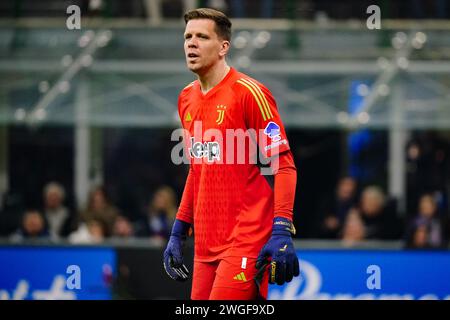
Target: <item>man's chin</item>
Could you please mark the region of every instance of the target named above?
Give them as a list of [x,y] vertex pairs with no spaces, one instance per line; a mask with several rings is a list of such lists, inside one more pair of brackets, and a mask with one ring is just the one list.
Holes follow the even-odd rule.
[[194,73],[198,74],[199,73],[201,72],[201,67],[197,65],[190,64],[188,63],[187,65],[188,69]]

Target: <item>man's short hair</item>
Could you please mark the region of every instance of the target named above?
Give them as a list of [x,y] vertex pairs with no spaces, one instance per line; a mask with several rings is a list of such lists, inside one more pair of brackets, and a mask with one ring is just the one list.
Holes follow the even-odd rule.
[[215,31],[220,38],[229,41],[231,40],[231,28],[232,24],[228,17],[223,13],[217,10],[209,8],[199,8],[187,12],[184,16],[185,23],[187,24],[188,21],[196,19],[209,19],[214,21],[216,26]]
[[363,195],[375,197],[380,205],[384,205],[386,201],[386,197],[383,191],[380,187],[373,185],[366,187],[363,191]]
[[49,182],[44,188],[44,196],[51,192],[57,192],[62,200],[66,199],[65,198],[65,191],[64,187],[60,184],[56,182]]

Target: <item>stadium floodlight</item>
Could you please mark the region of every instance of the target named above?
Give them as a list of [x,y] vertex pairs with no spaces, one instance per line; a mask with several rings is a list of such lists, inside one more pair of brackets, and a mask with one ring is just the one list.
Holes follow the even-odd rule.
[[[40,121],[46,118],[47,113],[46,110],[51,103],[57,96],[70,90],[70,82],[78,73],[83,68],[91,65],[93,61],[93,55],[99,47],[99,43],[104,44],[106,39],[111,39],[112,35],[111,30],[101,30],[96,33],[90,30],[89,30],[79,39],[78,44],[85,49],[73,60],[71,56],[67,55],[63,57],[62,61],[63,65],[68,64],[65,70],[54,84],[37,103],[33,109],[28,115],[28,124],[32,125],[36,120]],[[41,116],[43,111],[45,111],[45,117]]]
[[72,56],[70,55],[64,55],[62,59],[61,58],[61,62],[62,66],[67,68],[68,67],[72,64],[73,60]]
[[48,81],[42,81],[40,82],[38,87],[40,92],[43,93],[47,92],[48,91],[50,86]]
[[16,110],[14,114],[15,119],[19,121],[21,121],[25,120],[26,116],[26,112],[25,109],[21,108],[20,108],[16,109]]
[[364,124],[369,121],[368,112],[373,107],[380,97],[386,97],[390,92],[389,85],[401,70],[406,70],[410,67],[409,58],[413,49],[413,39],[420,39],[416,41],[422,42],[426,41],[426,35],[417,32],[413,32],[407,35],[403,32],[397,32],[392,39],[392,44],[396,51],[395,55],[390,62],[380,57],[377,62],[381,69],[382,70],[372,87],[369,94],[365,98],[360,109],[359,113],[354,115],[349,123],[355,124],[357,123]]

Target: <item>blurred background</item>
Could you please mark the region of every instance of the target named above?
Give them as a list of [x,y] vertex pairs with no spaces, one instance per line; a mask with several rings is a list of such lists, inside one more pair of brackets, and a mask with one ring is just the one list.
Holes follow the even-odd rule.
[[[131,299],[189,298],[189,284],[173,284],[163,272],[161,256],[182,194],[188,167],[171,162],[171,150],[179,141],[171,141],[171,132],[180,126],[177,111],[177,96],[181,89],[196,77],[186,69],[183,49],[184,11],[198,7],[214,7],[232,17],[233,33],[229,64],[264,83],[275,95],[299,173],[295,204],[296,246],[306,268],[293,297],[280,288],[272,289],[271,298],[318,298],[302,295],[309,282],[319,283],[312,270],[321,273],[322,292],[332,298],[339,293],[363,294],[369,289],[331,281],[334,270],[324,262],[330,258],[324,250],[344,253],[342,264],[350,264],[361,252],[393,252],[406,257],[397,265],[383,255],[373,261],[359,260],[358,271],[368,264],[383,261],[385,268],[401,268],[414,254],[420,270],[424,258],[436,271],[435,278],[416,284],[412,298],[433,294],[437,298],[450,297],[450,285],[435,279],[449,278],[450,197],[450,0],[333,1],[329,0],[184,0],[78,0],[4,0],[0,2],[0,239],[0,299],[36,298],[31,289],[55,287],[61,273],[67,278],[66,266],[74,263],[93,276],[89,287],[58,298]],[[403,289],[409,275],[401,275],[383,294],[411,294]],[[373,30],[368,9],[373,4],[380,8],[381,28]],[[68,28],[75,21],[73,5],[80,9],[80,28]],[[192,243],[188,243],[187,259],[192,259]]]

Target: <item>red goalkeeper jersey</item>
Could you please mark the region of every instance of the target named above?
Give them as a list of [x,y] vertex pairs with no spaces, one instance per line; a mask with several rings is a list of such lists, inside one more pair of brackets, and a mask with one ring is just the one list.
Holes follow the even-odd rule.
[[190,169],[177,218],[193,224],[195,244],[195,259],[199,261],[211,261],[225,256],[236,256],[256,258],[260,250],[270,237],[274,212],[273,176],[262,174],[259,162],[289,150],[289,144],[275,102],[269,90],[263,85],[250,77],[231,68],[226,77],[206,94],[202,93],[199,82],[195,81],[183,89],[179,96],[178,109],[183,128],[189,133],[185,138],[187,155],[190,160]]

